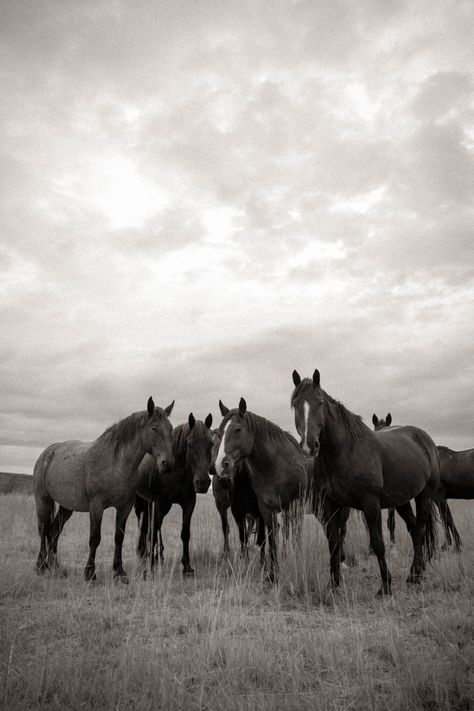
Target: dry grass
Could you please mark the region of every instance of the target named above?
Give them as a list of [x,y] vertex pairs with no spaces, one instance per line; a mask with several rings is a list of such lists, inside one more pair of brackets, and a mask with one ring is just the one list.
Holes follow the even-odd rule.
[[[198,709],[235,711],[245,709],[381,709],[472,709],[474,650],[474,534],[470,502],[453,503],[453,513],[465,544],[462,556],[447,552],[434,561],[422,586],[408,588],[405,583],[411,552],[406,532],[398,521],[398,552],[389,551],[389,562],[394,578],[395,596],[382,600],[375,597],[379,584],[376,562],[367,555],[366,532],[357,518],[350,517],[348,550],[359,561],[345,573],[345,586],[334,596],[328,593],[328,553],[322,530],[313,517],[306,516],[303,550],[291,546],[281,558],[281,580],[274,588],[261,579],[257,550],[251,550],[248,566],[236,555],[229,563],[220,559],[222,543],[218,518],[212,498],[200,496],[193,521],[192,549],[196,578],[182,580],[180,563],[179,510],[175,506],[163,525],[166,562],[153,579],[143,580],[135,564],[136,523],[131,516],[123,557],[132,582],[127,586],[114,583],[111,577],[113,511],[106,512],[98,558],[98,583],[86,585],[81,576],[87,555],[88,515],[75,514],[66,527],[60,543],[60,555],[69,577],[37,577],[33,571],[38,545],[33,498],[12,493],[0,498],[0,529],[2,541],[0,595],[1,631],[0,655],[3,709]],[[233,548],[238,550],[234,531]]]

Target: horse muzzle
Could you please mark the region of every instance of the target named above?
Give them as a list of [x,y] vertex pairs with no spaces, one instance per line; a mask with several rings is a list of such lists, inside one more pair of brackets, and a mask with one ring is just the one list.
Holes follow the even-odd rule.
[[194,486],[196,493],[205,494],[206,494],[209,488],[211,481],[209,476],[206,476],[206,478],[202,478],[196,479],[194,481]]

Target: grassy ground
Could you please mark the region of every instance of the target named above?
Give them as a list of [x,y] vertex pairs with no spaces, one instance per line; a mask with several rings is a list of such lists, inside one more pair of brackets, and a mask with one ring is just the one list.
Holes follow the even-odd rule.
[[[113,511],[106,511],[98,557],[98,583],[86,585],[81,574],[87,556],[88,516],[76,513],[67,524],[60,545],[60,555],[69,577],[39,577],[33,572],[38,546],[33,497],[11,493],[0,498],[0,626],[0,701],[4,709],[165,709],[236,710],[365,709],[473,709],[474,649],[474,528],[471,502],[452,503],[453,514],[464,541],[463,554],[444,553],[429,567],[423,586],[408,587],[405,583],[412,552],[402,523],[397,521],[399,544],[387,554],[394,579],[395,595],[389,599],[375,598],[379,583],[376,561],[367,555],[366,530],[355,516],[350,517],[348,553],[358,561],[345,574],[345,586],[334,596],[328,593],[328,553],[322,530],[313,517],[306,516],[303,548],[297,551],[292,544],[281,558],[280,584],[272,587],[261,578],[257,550],[252,549],[246,565],[237,554],[228,561],[221,560],[221,530],[212,497],[199,496],[193,522],[192,549],[196,578],[183,580],[180,569],[179,510],[175,506],[163,524],[166,562],[153,579],[143,580],[135,561],[136,522],[130,517],[123,562],[132,580],[128,586],[114,583],[111,577]],[[235,529],[232,548],[237,551]]]

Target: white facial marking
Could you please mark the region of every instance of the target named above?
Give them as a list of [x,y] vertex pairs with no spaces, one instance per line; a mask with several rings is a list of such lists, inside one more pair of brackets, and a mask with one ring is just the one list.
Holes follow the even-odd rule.
[[222,475],[222,462],[225,456],[225,443],[226,433],[229,426],[232,420],[229,420],[226,425],[223,434],[220,444],[215,464],[216,471],[218,475]]
[[308,427],[309,418],[310,410],[310,404],[306,401],[304,401],[303,410],[304,408],[304,430],[303,449],[308,455],[310,451],[307,443]]

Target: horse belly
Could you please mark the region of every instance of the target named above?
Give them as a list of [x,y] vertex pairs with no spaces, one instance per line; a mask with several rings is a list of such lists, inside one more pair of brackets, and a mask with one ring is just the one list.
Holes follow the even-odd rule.
[[44,473],[44,486],[48,495],[57,503],[67,509],[75,511],[89,511],[89,500],[86,493],[85,482],[84,453],[88,447],[82,443],[67,442],[57,446],[49,465]]

